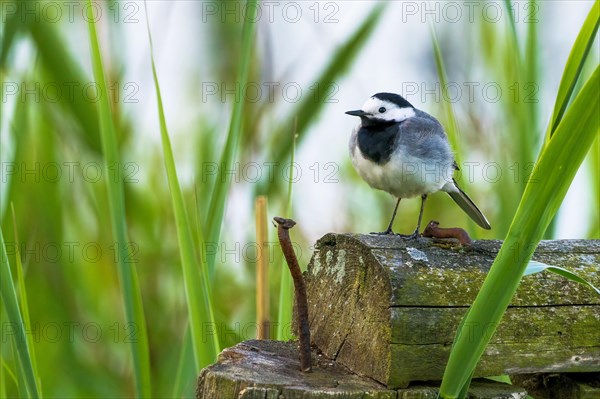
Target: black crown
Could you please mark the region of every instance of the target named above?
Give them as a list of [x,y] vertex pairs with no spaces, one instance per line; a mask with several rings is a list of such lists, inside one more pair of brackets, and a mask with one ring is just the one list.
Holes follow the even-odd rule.
[[398,107],[403,108],[409,107],[414,108],[412,104],[409,103],[406,99],[399,95],[394,93],[390,93],[382,92],[383,93],[378,93],[372,96],[378,99],[396,104]]

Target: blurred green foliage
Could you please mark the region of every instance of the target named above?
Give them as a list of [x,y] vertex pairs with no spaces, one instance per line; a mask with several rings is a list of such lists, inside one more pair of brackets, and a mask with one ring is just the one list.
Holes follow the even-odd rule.
[[[134,104],[114,100],[130,93],[120,85],[126,75],[152,70],[149,57],[138,66],[127,57],[131,49],[118,41],[127,35],[124,25],[105,17],[97,22],[99,49],[93,53],[86,40],[83,49],[72,45],[73,38],[87,36],[86,22],[80,17],[75,23],[51,22],[46,18],[23,18],[23,10],[39,10],[47,1],[2,1],[0,72],[3,82],[22,82],[14,102],[1,101],[0,115],[8,130],[2,131],[2,188],[0,210],[2,235],[7,257],[2,259],[2,345],[0,353],[0,396],[36,396],[32,384],[46,397],[132,397],[149,391],[134,382],[148,369],[152,395],[158,397],[193,397],[199,355],[193,347],[213,340],[216,333],[221,348],[255,336],[253,254],[240,255],[246,243],[253,243],[252,231],[228,219],[227,214],[251,213],[255,195],[268,195],[271,215],[293,216],[302,204],[287,198],[292,187],[281,180],[263,179],[251,187],[251,199],[232,194],[238,187],[213,175],[204,180],[206,166],[223,160],[242,162],[269,160],[284,163],[307,142],[327,105],[322,91],[316,100],[311,96],[285,112],[269,101],[246,102],[236,118],[233,104],[222,104],[220,125],[206,115],[199,93],[181,93],[200,109],[183,132],[173,127],[175,120],[165,120],[172,143],[173,163],[167,163],[160,141],[153,141],[131,111]],[[543,143],[546,120],[535,103],[517,104],[505,95],[496,107],[504,124],[489,129],[479,103],[449,107],[441,102],[437,114],[446,126],[457,126],[456,149],[460,160],[468,154],[520,167],[518,180],[506,172],[494,186],[470,184],[469,193],[484,209],[494,228],[490,233],[472,227],[459,209],[440,197],[431,197],[424,218],[443,213],[479,238],[503,238],[517,207],[527,179],[522,177]],[[467,67],[446,63],[445,72],[449,79],[468,78],[474,65],[507,88],[513,82],[545,85],[539,62],[541,36],[536,23],[523,33],[514,26],[481,22],[453,28],[458,36],[449,34],[449,27],[435,27],[441,40],[437,52],[432,49],[425,66],[435,68],[435,60],[444,61],[463,38],[474,51]],[[187,78],[195,88],[208,66],[227,87],[233,87],[245,58],[243,24],[211,17],[202,25],[206,30],[190,38],[190,46],[201,45],[208,49],[202,64]],[[215,266],[208,281],[215,322],[201,324],[194,337],[190,334],[188,282],[182,267],[182,249],[173,203],[183,204],[198,272],[204,261]],[[396,15],[398,4],[374,3],[312,79],[323,87],[332,82],[341,82],[355,64],[387,12]],[[343,229],[356,232],[370,231],[365,226],[385,225],[392,205],[388,196],[368,190],[347,161],[340,165],[340,195],[351,209],[371,209],[372,215],[356,212],[338,216]],[[54,102],[30,100],[35,96],[22,94],[25,88],[93,82],[92,56],[100,58],[110,100],[102,113],[99,104],[78,96]],[[280,288],[282,258],[276,245],[271,247],[271,309],[273,322],[290,319],[291,290]],[[262,31],[259,27],[246,69],[250,81],[266,81],[278,55],[257,51],[260,40],[279,33]],[[27,340],[33,362],[30,373],[18,356],[25,342],[12,340],[17,336],[11,292],[19,299],[26,295],[17,278],[22,265],[27,301],[20,301],[22,316],[28,314]],[[142,301],[146,326],[125,314],[123,267],[117,268],[117,258],[138,276],[139,289],[125,294]],[[600,198],[599,151],[592,151],[588,170],[594,198]],[[113,162],[107,160],[100,131],[110,125],[114,127]],[[306,263],[311,253],[300,221],[292,234],[303,250],[302,263]],[[107,16],[117,7],[125,18],[124,3],[143,8],[143,2],[98,2]],[[134,364],[132,350],[147,333],[148,356]],[[119,251],[113,229],[115,222],[126,228],[126,253]],[[123,215],[111,210],[109,198],[122,189]],[[583,67],[580,82],[588,79],[597,64],[597,54]],[[181,201],[175,198],[166,173],[179,178]],[[157,51],[171,43],[152,25]],[[410,231],[415,220],[399,217],[396,229]],[[43,170],[53,177],[57,164],[64,175],[59,179],[34,178]],[[599,236],[598,208],[592,225],[589,236]],[[163,88],[170,72],[157,69],[157,79]],[[278,331],[289,339],[289,326],[273,326],[272,336]],[[310,56],[296,61],[298,70],[312,65]],[[153,112],[143,118],[156,125],[163,114]],[[23,53],[30,54],[30,65],[17,67]],[[200,21],[203,2],[190,6]],[[297,119],[297,144],[291,134]],[[224,248],[239,254],[222,257]],[[275,229],[271,229],[270,242],[276,242]],[[145,54],[149,55],[150,43],[144,42]],[[88,179],[81,179],[83,166]],[[136,16],[144,22],[143,11]]]

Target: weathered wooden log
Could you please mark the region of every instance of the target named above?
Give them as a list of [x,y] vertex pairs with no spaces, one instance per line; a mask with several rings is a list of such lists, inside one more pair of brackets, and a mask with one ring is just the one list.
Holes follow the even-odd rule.
[[[297,342],[287,342],[263,340],[250,340],[224,350],[219,356],[218,362],[202,370],[198,383],[197,399],[317,399],[336,398],[359,399],[437,399],[438,389],[436,384],[421,383],[402,390],[392,390],[370,379],[360,377],[331,361],[313,352],[313,371],[309,373],[300,372]],[[469,391],[469,399],[518,399],[527,396],[524,389],[506,384],[490,381],[474,380]]]
[[[475,297],[501,245],[500,241],[475,241],[471,247],[453,248],[436,244],[431,239],[404,240],[397,237],[368,235],[328,234],[319,240],[305,276],[306,280],[313,342],[325,355],[361,375],[372,378],[391,388],[405,387],[412,381],[441,380],[458,324]],[[545,372],[569,372],[600,371],[600,298],[593,290],[550,273],[545,272],[525,277],[475,372],[475,376]],[[532,259],[552,265],[568,268],[594,284],[600,286],[600,240],[563,240],[541,242]],[[464,326],[462,333],[471,335],[490,334],[489,326]],[[501,256],[513,256],[509,251]]]
[[600,398],[600,373],[571,373],[567,374],[553,373],[548,374],[530,374],[514,376],[511,377],[513,384],[524,387],[531,396],[537,399],[596,399]]

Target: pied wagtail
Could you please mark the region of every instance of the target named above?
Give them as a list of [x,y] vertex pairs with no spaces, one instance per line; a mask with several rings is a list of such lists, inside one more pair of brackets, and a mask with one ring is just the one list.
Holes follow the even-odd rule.
[[428,195],[441,190],[445,192],[480,226],[485,229],[492,228],[486,218],[473,202],[459,187],[453,177],[454,170],[458,170],[450,145],[443,127],[437,119],[427,113],[415,108],[400,95],[391,93],[377,93],[367,100],[360,110],[346,112],[346,114],[360,117],[361,122],[352,134],[349,145],[352,163],[362,178],[373,188],[385,191],[398,198],[391,220],[386,231],[377,234],[393,234],[392,225],[401,199],[421,196],[421,206],[416,229],[412,235],[402,235],[408,238],[418,237],[425,202]]

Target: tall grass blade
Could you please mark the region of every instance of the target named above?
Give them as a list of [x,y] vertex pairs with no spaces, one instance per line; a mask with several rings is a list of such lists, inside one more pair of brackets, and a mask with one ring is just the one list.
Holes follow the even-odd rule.
[[[509,53],[505,55],[507,60],[514,60],[514,66],[505,69],[506,81],[514,80],[518,87],[528,88],[532,85],[536,89],[537,67],[537,23],[528,23],[526,47],[524,56],[519,43],[515,18],[510,1],[505,0],[506,11],[510,18],[510,38],[508,46]],[[519,99],[508,103],[507,111],[512,115],[516,123],[512,128],[521,130],[521,134],[517,135],[518,164],[523,166],[531,163],[535,158],[535,153],[539,140],[536,121],[537,115],[536,100]],[[524,193],[526,179],[518,179],[519,193]],[[535,7],[535,1],[527,1],[526,7]],[[515,70],[511,75],[510,70]],[[518,103],[523,100],[523,104]]]
[[0,350],[0,397],[4,398],[7,397],[6,386],[6,378],[4,374],[4,360],[2,352],[2,350]]
[[[443,106],[445,114],[445,119],[446,123],[444,126],[448,139],[454,152],[455,161],[461,169],[462,165],[462,154],[460,140],[459,141],[460,133],[452,102],[446,100],[442,97]],[[442,88],[448,87],[448,78],[444,61],[434,25],[430,23],[430,29],[431,35],[437,74]],[[467,222],[471,231],[475,224],[471,218],[466,218]],[[461,186],[468,186],[468,181],[462,181]]]
[[20,363],[23,374],[28,397],[38,398],[42,396],[38,387],[32,359],[31,350],[29,347],[29,341],[25,333],[25,326],[19,306],[15,288],[9,264],[7,252],[2,231],[0,229],[0,296],[10,324],[14,332],[14,344],[16,348],[17,355],[16,359]]
[[[84,74],[75,56],[69,51],[69,46],[65,45],[65,40],[61,37],[58,24],[50,22],[47,18],[41,18],[25,17],[26,26],[34,42],[41,59],[47,81],[54,84],[58,83],[63,88],[76,83],[88,82],[88,78]],[[59,102],[68,115],[78,122],[81,128],[74,131],[79,134],[82,142],[86,144],[88,149],[98,154],[101,150],[100,134],[99,129],[100,124],[98,113],[93,103],[77,96],[71,97],[65,95],[60,98]],[[45,6],[39,1],[16,1],[19,8],[16,13],[19,19],[31,12],[31,9],[41,9]],[[102,93],[109,93],[107,90]]]
[[17,354],[17,349],[16,347],[17,343],[13,340],[10,341],[11,354],[16,363],[18,371],[16,374],[16,384],[17,390],[19,397],[26,398],[32,397],[27,390],[27,384],[25,381],[25,372],[21,362],[19,358],[16,354]]
[[[440,395],[445,398],[456,398],[467,383],[470,375],[475,368],[491,337],[489,326],[497,327],[517,288],[524,271],[545,231],[560,206],[573,179],[600,129],[599,117],[597,110],[600,106],[600,94],[597,89],[600,84],[600,66],[595,71],[580,92],[558,126],[553,137],[541,152],[505,240],[465,320],[465,324],[475,328],[474,335],[460,334],[450,355],[440,390]],[[486,326],[485,333],[482,326]]]
[[[195,253],[194,241],[182,193],[175,166],[175,162],[168,133],[159,84],[154,60],[152,40],[147,12],[147,7],[145,7],[153,77],[155,86],[163,152],[173,208],[175,216],[181,261],[183,272],[191,335],[196,371],[198,372],[205,366],[215,361],[219,348],[218,334],[212,334],[212,339],[204,339],[203,328],[208,322],[212,326],[216,326],[214,316],[206,266],[203,259]],[[204,240],[200,237],[200,247],[202,249]],[[197,267],[197,259],[200,259],[200,268]],[[200,236],[202,236],[202,229],[198,229]]]
[[178,363],[172,394],[172,398],[191,397],[191,392],[185,392],[190,386],[190,381],[194,381],[197,376],[195,362],[195,355],[194,355],[189,325],[186,325],[185,332]]
[[516,44],[517,34],[515,16],[513,12],[511,12],[512,8],[512,4],[511,4],[510,0],[504,0],[505,9],[507,10],[507,13],[509,17],[510,25],[511,36],[512,38],[515,42]]
[[[6,389],[7,383],[4,373],[5,371],[16,386],[18,384],[17,377],[15,374],[6,362],[2,354],[2,351],[0,351],[0,393],[0,397],[4,398],[8,397],[6,393]],[[14,350],[13,346],[11,346],[11,350],[15,351]],[[3,323],[7,323],[4,320]]]
[[[23,265],[22,265],[17,228],[15,213],[13,204],[11,202],[11,209],[13,222],[15,249],[15,256],[18,284],[19,290],[18,294],[20,307],[26,332],[27,331],[32,331],[32,329],[26,290]],[[35,352],[34,337],[32,334],[28,334],[27,337],[30,351],[32,366],[40,392],[40,396],[42,396],[41,381],[39,376]]]
[[[250,68],[250,63],[255,35],[256,17],[258,11],[257,0],[248,0],[245,9],[247,11],[242,32],[242,39],[241,60],[236,83],[236,87],[241,88],[245,88],[247,84]],[[229,182],[216,182],[210,202],[209,210],[206,219],[207,223],[205,232],[208,242],[213,243],[218,242],[230,185]],[[238,145],[242,131],[242,119],[244,107],[243,95],[238,97],[243,99],[235,102],[232,111],[227,139],[220,163],[221,167],[225,170],[231,170],[237,153]],[[207,254],[208,270],[210,281],[213,281],[215,270],[215,254],[211,253]]]
[[[534,22],[528,24],[526,48],[525,49],[524,65],[525,85],[535,85],[536,88],[539,87],[538,82],[540,74],[539,73],[539,60],[538,27],[538,23],[532,23]],[[526,107],[526,120],[530,125],[530,133],[536,139],[534,143],[538,143],[538,125],[537,123],[539,119],[538,112],[539,101],[535,100],[536,101],[525,101]],[[530,0],[527,6],[534,7],[531,9],[537,9],[538,6],[535,0]],[[514,13],[508,12],[512,15]]]
[[[286,270],[282,258],[280,265],[281,273],[277,325],[277,334],[276,336],[278,340],[287,340],[292,338],[286,335],[291,329],[292,321],[294,289],[291,274]],[[292,211],[293,177],[293,168],[290,168],[290,174],[288,180],[288,185],[286,205],[286,218],[291,218]],[[290,164],[294,163],[295,157],[297,133],[297,120],[295,120],[291,143],[291,155]]]
[[1,31],[0,62],[0,68],[4,69],[7,61],[9,52],[14,42],[18,32],[22,25],[20,16],[17,12],[13,13],[9,12],[11,7],[18,8],[17,2],[13,2],[10,6],[6,3],[4,11],[2,12],[6,12],[5,16],[3,16],[3,23],[4,27]]
[[588,54],[593,45],[600,22],[600,2],[594,1],[591,9],[576,39],[570,54],[560,82],[556,100],[551,120],[546,133],[546,141],[551,138],[560,123],[570,101]]
[[[125,310],[125,318],[127,323],[134,323],[138,332],[137,339],[132,341],[131,346],[136,395],[138,397],[151,397],[150,364],[147,330],[145,317],[136,269],[130,258],[127,231],[123,183],[121,179],[107,178],[107,184],[109,211],[112,223],[112,230],[117,248],[116,253],[118,273],[120,280]],[[98,102],[98,111],[100,126],[100,132],[104,157],[104,170],[105,176],[113,176],[111,169],[116,165],[120,165],[115,129],[108,95],[103,95]],[[109,93],[105,77],[93,12],[92,0],[88,0],[88,27],[94,78],[102,93]]]
[[[455,153],[455,159],[458,165],[462,165],[462,158],[460,149],[458,124],[455,115],[451,101],[442,101],[447,124],[444,127],[451,145]],[[448,87],[447,84],[448,80],[445,66],[441,50],[434,25],[430,24],[430,29],[437,72],[440,82],[442,88]]]

